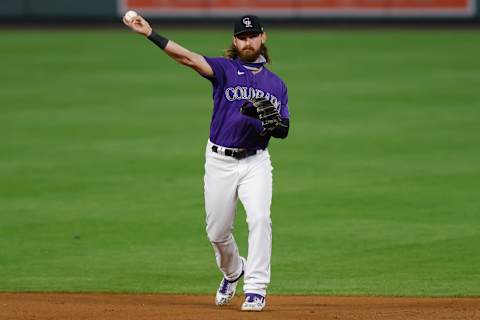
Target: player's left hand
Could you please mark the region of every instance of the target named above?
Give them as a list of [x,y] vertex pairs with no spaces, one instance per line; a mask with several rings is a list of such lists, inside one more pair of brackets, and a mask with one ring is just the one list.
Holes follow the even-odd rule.
[[263,131],[259,134],[263,136],[272,131],[276,128],[281,124],[281,118],[279,113],[276,107],[268,100],[264,98],[255,98],[243,104],[240,110],[242,114],[258,119],[262,122]]

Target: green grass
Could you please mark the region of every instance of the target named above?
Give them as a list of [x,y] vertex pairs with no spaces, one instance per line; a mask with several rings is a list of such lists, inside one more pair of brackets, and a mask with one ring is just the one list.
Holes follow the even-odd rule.
[[[284,141],[272,141],[270,148],[274,166],[274,199],[272,213],[274,235],[271,294],[480,296],[480,69],[478,32],[318,31],[291,32],[271,30],[269,45],[274,62],[271,68],[284,78],[289,87],[292,126],[290,137]],[[151,44],[126,30],[45,32],[29,30],[21,32],[1,31],[0,130],[0,291],[162,292],[213,293],[220,278],[204,229],[203,186],[203,155],[208,132],[211,109],[210,84],[191,71],[171,61]],[[191,49],[207,55],[219,55],[230,40],[229,32],[164,30],[164,34]],[[243,255],[246,251],[245,213],[239,212],[235,231]]]

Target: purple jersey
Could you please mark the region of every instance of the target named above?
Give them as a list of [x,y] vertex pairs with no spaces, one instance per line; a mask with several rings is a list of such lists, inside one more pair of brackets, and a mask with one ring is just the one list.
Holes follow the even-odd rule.
[[254,98],[264,97],[272,102],[278,109],[282,118],[289,118],[287,87],[279,77],[265,67],[259,72],[254,74],[243,66],[239,61],[220,57],[212,58],[204,57],[215,73],[213,77],[205,77],[212,82],[214,105],[210,129],[210,141],[221,146],[232,148],[265,149],[270,138],[268,135],[264,137],[260,136],[262,126],[260,121],[244,115],[240,113],[240,108],[246,100]]

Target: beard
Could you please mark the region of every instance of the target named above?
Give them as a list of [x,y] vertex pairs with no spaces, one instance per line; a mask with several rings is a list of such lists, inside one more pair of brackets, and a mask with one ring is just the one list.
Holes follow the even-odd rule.
[[255,51],[252,47],[246,47],[241,50],[238,50],[238,47],[237,49],[239,58],[244,61],[247,62],[253,62],[257,60],[261,54],[261,48]]

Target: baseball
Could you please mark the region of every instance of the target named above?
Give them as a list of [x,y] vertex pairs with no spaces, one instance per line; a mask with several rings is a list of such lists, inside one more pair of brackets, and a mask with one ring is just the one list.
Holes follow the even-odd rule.
[[137,12],[136,12],[132,10],[131,10],[127,12],[126,12],[124,17],[127,22],[131,22],[132,20],[138,16]]

